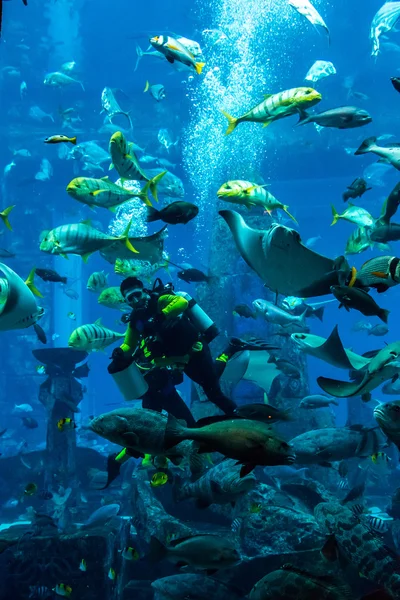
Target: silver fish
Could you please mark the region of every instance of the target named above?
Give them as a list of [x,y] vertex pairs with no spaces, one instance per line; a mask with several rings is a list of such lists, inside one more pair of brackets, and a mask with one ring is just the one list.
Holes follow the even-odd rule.
[[380,41],[379,39],[382,34],[390,31],[396,24],[400,16],[400,2],[386,2],[379,10],[374,17],[371,26],[370,35],[373,45],[372,56],[377,56],[380,51]]

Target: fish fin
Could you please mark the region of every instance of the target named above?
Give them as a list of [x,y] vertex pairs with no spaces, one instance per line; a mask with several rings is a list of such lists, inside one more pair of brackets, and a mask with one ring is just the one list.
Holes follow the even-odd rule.
[[283,205],[283,206],[282,210],[297,224],[298,224],[297,220],[295,218],[288,210],[288,205]]
[[80,223],[87,226],[92,227],[92,223],[91,219],[87,219],[85,220],[81,220]]
[[144,93],[148,91],[150,87],[149,81],[147,79],[144,91]]
[[338,221],[340,217],[340,216],[337,212],[334,206],[332,205],[331,204],[332,216],[333,216],[333,220],[331,224],[331,226],[335,225]]
[[16,205],[12,205],[8,207],[1,212],[0,213],[0,217],[3,221],[5,226],[11,231],[13,231],[10,223],[8,219],[8,216],[15,206]]
[[270,98],[273,94],[264,94],[264,98],[266,99]]
[[355,155],[359,155],[364,154],[370,152],[370,147],[374,144],[376,143],[377,139],[375,136],[373,136],[363,141],[359,148],[356,150]]
[[72,143],[74,145],[76,145],[77,141],[77,137],[75,136],[71,138],[70,137],[69,142]]
[[265,128],[269,126],[272,122],[272,120],[273,119],[269,120],[263,123],[263,128]]
[[166,175],[167,171],[166,170],[162,172],[161,172],[151,179],[148,182],[151,193],[156,201],[157,203],[158,201],[157,186],[161,179]]
[[114,165],[112,162],[109,167],[109,171],[113,169],[114,169]]
[[129,238],[129,231],[132,223],[133,217],[132,217],[129,222],[125,229],[125,230],[122,235],[119,239],[124,240],[125,244],[125,245],[131,252],[135,253],[139,253],[133,246],[130,241]]
[[306,124],[310,122],[312,118],[305,110],[301,109],[297,109],[299,113],[299,120],[297,124],[298,125],[302,125]]
[[224,135],[228,135],[232,133],[237,126],[238,124],[238,119],[234,117],[233,117],[225,111],[221,109],[221,113],[227,118],[228,122],[228,127]]
[[264,404],[268,405],[269,403],[269,399],[267,394],[264,390],[263,400]]
[[64,253],[60,253],[59,256],[63,257],[64,259],[69,260],[69,259],[68,255]]
[[43,294],[38,290],[34,284],[34,277],[36,269],[34,268],[33,268],[28,276],[28,277],[25,282],[25,283],[30,290],[34,295],[38,297],[43,298]]
[[199,62],[195,62],[197,63],[194,63],[195,69],[197,74],[201,74],[204,67],[206,63]]
[[379,312],[379,318],[386,324],[387,324],[390,311],[386,309],[381,309]]
[[373,272],[371,274],[377,277],[384,279],[388,279],[389,275],[386,273],[381,272],[377,271]]
[[159,211],[153,207],[149,206],[147,209],[147,215],[146,220],[148,223],[160,220],[160,211]]
[[100,194],[109,191],[107,190],[96,190],[92,192],[90,192],[91,197],[92,196],[96,196]]
[[322,549],[321,548],[321,553],[325,559],[331,562],[335,562],[338,558],[338,549],[336,540],[335,535],[331,534],[333,535],[329,535]]
[[81,256],[82,259],[84,263],[87,263],[89,258],[93,253],[94,252],[88,252],[82,255]]
[[179,420],[169,413],[168,416],[167,426],[166,426],[164,442],[165,444],[165,448],[168,449],[174,446],[181,441],[185,439],[186,428],[181,424]]

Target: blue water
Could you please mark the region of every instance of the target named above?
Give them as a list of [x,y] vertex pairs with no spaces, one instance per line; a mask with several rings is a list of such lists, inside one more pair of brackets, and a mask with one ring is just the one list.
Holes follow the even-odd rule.
[[[116,89],[121,107],[130,112],[134,128],[126,137],[145,149],[145,154],[169,160],[176,167],[169,169],[184,182],[185,200],[199,205],[200,215],[187,225],[169,226],[164,250],[172,262],[187,263],[205,272],[220,259],[219,286],[228,285],[229,276],[241,277],[225,271],[227,253],[232,253],[232,264],[244,266],[235,247],[212,243],[219,210],[228,206],[216,199],[216,190],[228,179],[246,179],[268,184],[273,195],[289,207],[299,226],[280,215],[279,221],[298,230],[303,241],[320,235],[313,249],[331,259],[343,254],[346,242],[356,226],[343,221],[331,228],[331,204],[341,213],[346,207],[341,196],[349,184],[377,161],[375,155],[353,156],[354,152],[366,137],[392,134],[391,142],[400,140],[398,113],[400,100],[389,79],[399,74],[400,33],[392,30],[385,41],[393,44],[392,50],[384,47],[377,58],[371,57],[370,23],[382,3],[378,0],[316,0],[312,2],[329,25],[331,42],[283,0],[214,0],[129,2],[125,0],[30,0],[26,8],[20,0],[3,1],[3,28],[0,46],[0,159],[1,209],[16,204],[10,216],[12,233],[0,223],[0,247],[16,254],[14,258],[0,259],[25,280],[33,267],[53,269],[70,280],[67,286],[35,280],[44,297],[38,302],[46,311],[40,323],[47,334],[48,348],[66,347],[72,330],[101,318],[105,325],[122,333],[121,312],[98,305],[97,296],[87,291],[86,281],[93,271],[109,271],[109,285],[118,286],[121,280],[96,252],[85,265],[78,256],[54,257],[39,251],[41,231],[90,218],[105,233],[115,217],[99,207],[95,212],[71,198],[64,190],[71,179],[81,174],[82,163],[59,156],[60,151],[71,152],[72,146],[43,144],[45,137],[61,133],[78,136],[78,143],[94,140],[107,151],[110,134],[98,133],[106,117],[101,113],[101,92],[105,86]],[[8,428],[8,436],[0,442],[0,450],[5,458],[18,454],[19,445],[26,443],[24,452],[45,448],[47,426],[44,408],[37,401],[39,387],[46,377],[38,374],[31,351],[42,347],[32,328],[1,332],[0,369],[0,429]],[[304,85],[304,76],[316,60],[332,61],[338,73],[312,85],[324,96],[316,111],[353,104],[369,112],[374,121],[366,127],[341,131],[334,129],[317,130],[312,124],[296,128],[297,116],[281,120],[264,129],[258,124],[242,123],[232,135],[225,138],[226,121],[219,110],[224,109],[237,117],[262,100],[262,95]],[[389,332],[383,339],[351,330],[359,320],[379,324],[378,317],[367,318],[354,311],[339,310],[337,301],[326,305],[323,323],[309,319],[310,332],[327,338],[337,323],[344,346],[360,354],[398,340],[399,287],[382,294],[373,294],[380,305],[390,311]],[[90,376],[82,382],[87,389],[76,420],[78,427],[94,416],[121,405],[121,396],[107,372],[112,348],[89,356]],[[206,65],[201,76],[192,71],[177,72],[167,61],[144,55],[136,68],[137,46],[147,51],[150,37],[163,34],[186,37],[201,44]],[[368,179],[372,190],[354,202],[378,218],[383,202],[399,179],[393,167]],[[224,305],[211,315],[225,337],[263,332],[264,324],[236,323],[232,331],[224,331],[224,317],[237,303],[250,303],[257,297],[245,292],[233,297],[227,292]],[[77,63],[70,75],[84,84],[57,89],[44,86],[45,76],[70,60]],[[346,379],[347,374],[314,359],[308,359],[308,379],[311,393],[318,393],[317,376]],[[15,404],[31,403],[38,428],[29,430],[22,427],[20,417],[12,411]],[[196,295],[196,285],[180,282],[174,269],[158,272],[165,282],[171,277],[175,287]],[[165,85],[166,99],[159,103],[143,91],[146,82]],[[60,109],[74,108],[79,121],[63,130]],[[176,144],[168,153],[156,139],[160,129],[167,129]],[[347,258],[357,268],[381,252],[370,250]],[[158,232],[163,223],[145,224],[134,220],[136,235]],[[35,179],[44,158],[51,163],[52,173],[47,181]],[[334,409],[337,426],[343,426],[347,418],[347,402]],[[106,161],[94,177],[118,178]],[[33,120],[29,111],[36,106],[55,119]],[[191,385],[187,377],[180,389],[188,405],[191,401]],[[207,29],[226,33],[228,38],[213,44]],[[263,284],[253,272],[253,288],[262,298]],[[365,95],[364,99],[347,96],[350,88]],[[270,221],[258,211],[260,229]],[[382,401],[387,399],[378,388],[372,398]],[[67,288],[75,290],[78,299],[72,299],[64,293]],[[128,121],[119,116],[114,123],[125,128]],[[389,254],[396,256],[398,243],[393,241]],[[13,153],[22,149],[30,151],[28,158]],[[162,206],[177,198],[163,196]],[[26,82],[27,93],[20,92],[21,82]],[[19,493],[8,488],[8,497]],[[15,160],[9,172],[2,172]],[[215,356],[218,342],[211,347]],[[245,219],[249,213],[239,208]],[[310,301],[332,299],[328,296]]]

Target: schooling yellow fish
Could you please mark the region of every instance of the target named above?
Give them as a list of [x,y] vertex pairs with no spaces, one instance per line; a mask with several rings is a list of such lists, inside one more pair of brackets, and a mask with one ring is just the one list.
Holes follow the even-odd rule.
[[274,121],[303,111],[315,105],[321,101],[322,97],[315,89],[306,87],[299,87],[283,91],[276,94],[265,95],[265,100],[256,106],[239,118],[235,118],[223,110],[221,111],[228,120],[229,125],[225,135],[231,134],[240,122],[256,122],[263,123],[265,127]]
[[168,476],[167,474],[162,472],[158,472],[153,475],[150,483],[151,487],[159,487],[167,483],[168,481]]

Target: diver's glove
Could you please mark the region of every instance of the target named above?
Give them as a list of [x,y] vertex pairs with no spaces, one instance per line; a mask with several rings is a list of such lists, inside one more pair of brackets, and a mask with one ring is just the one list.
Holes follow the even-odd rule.
[[119,347],[114,349],[111,356],[112,362],[107,369],[110,374],[116,373],[122,371],[129,366],[133,361],[132,352],[126,352],[121,348]]

